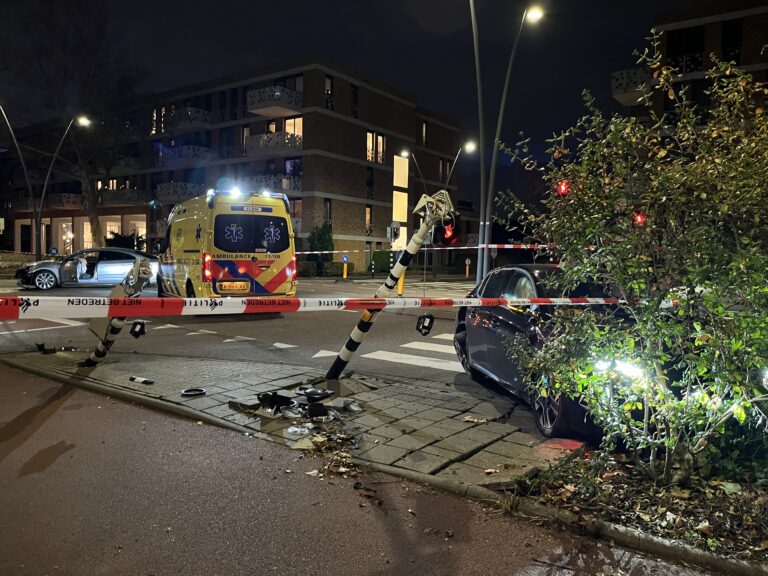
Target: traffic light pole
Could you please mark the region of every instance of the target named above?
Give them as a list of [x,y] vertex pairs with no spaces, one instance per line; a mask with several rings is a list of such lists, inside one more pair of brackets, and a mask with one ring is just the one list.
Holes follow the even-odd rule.
[[[431,197],[423,195],[413,213],[421,215],[423,219],[419,228],[413,235],[383,284],[378,289],[374,297],[381,298],[390,296],[413,258],[417,254],[432,226],[450,216],[453,211],[453,206],[447,191],[441,190]],[[381,310],[372,310],[368,309],[363,311],[357,324],[332,365],[326,374],[326,379],[331,380],[338,379],[367,335]]]

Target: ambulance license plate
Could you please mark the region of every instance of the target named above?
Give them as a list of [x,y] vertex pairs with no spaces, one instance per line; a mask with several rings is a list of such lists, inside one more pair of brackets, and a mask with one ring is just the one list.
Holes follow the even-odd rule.
[[250,282],[246,281],[221,281],[217,283],[217,288],[219,292],[240,293],[246,293],[250,292],[251,287]]

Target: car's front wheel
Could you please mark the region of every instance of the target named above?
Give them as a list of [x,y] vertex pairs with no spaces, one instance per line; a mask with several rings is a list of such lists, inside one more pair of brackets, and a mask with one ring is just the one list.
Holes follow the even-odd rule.
[[530,403],[533,411],[536,425],[542,435],[549,438],[567,435],[571,432],[568,420],[567,401],[564,396],[559,395],[555,397],[543,396],[531,397]]
[[43,290],[49,290],[53,288],[57,285],[57,280],[55,276],[52,272],[45,270],[36,273],[33,278],[36,288]]
[[481,377],[480,375],[471,365],[466,345],[466,336],[464,332],[464,336],[462,339],[459,335],[454,338],[454,347],[456,351],[457,357],[462,367],[466,373],[472,380],[479,381]]

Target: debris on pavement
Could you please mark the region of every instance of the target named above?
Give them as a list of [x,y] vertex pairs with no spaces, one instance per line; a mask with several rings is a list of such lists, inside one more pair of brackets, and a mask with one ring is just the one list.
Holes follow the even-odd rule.
[[487,423],[487,419],[483,418],[477,418],[473,416],[467,415],[463,418],[464,423],[465,422],[474,423]]
[[257,401],[250,402],[235,400],[230,400],[228,403],[228,407],[236,411],[251,415],[256,413],[261,406],[261,403]]
[[135,376],[131,376],[130,375],[129,380],[137,383],[149,385],[154,384],[154,380],[152,379],[141,377]]
[[193,387],[184,389],[180,393],[182,397],[191,397],[202,396],[206,394],[207,390],[201,387]]

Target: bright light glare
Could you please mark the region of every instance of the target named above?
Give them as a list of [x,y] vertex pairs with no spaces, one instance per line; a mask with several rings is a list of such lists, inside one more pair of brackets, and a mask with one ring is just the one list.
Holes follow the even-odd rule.
[[620,360],[616,360],[615,363],[616,370],[621,373],[630,378],[635,379],[642,377],[643,373],[642,369],[628,362]]
[[466,153],[473,153],[476,149],[476,143],[473,141],[469,141],[465,144],[464,149]]
[[237,187],[235,187],[230,190],[230,195],[235,198],[239,198],[242,194],[241,190]]
[[91,121],[88,117],[84,116],[80,116],[76,118],[76,121],[79,126],[85,127],[90,126],[92,122]]
[[542,8],[538,6],[532,6],[527,9],[526,15],[526,19],[530,24],[535,24],[541,20],[544,16],[544,12]]
[[595,363],[595,368],[599,370],[600,371],[604,371],[608,370],[611,366],[611,361],[601,360]]
[[404,158],[408,158],[410,156],[410,152],[408,150],[404,149],[400,152],[400,156]]
[[207,190],[206,195],[209,198],[214,196],[215,194],[215,190],[211,188]]

